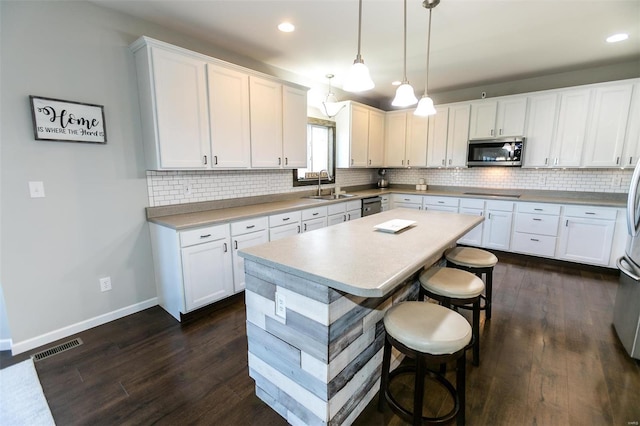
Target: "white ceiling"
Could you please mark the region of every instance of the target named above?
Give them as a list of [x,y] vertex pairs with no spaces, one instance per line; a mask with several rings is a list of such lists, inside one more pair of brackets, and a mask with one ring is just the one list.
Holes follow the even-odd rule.
[[[429,92],[437,92],[525,78],[607,64],[638,60],[640,73],[640,0],[443,0],[433,11]],[[333,85],[339,87],[357,53],[358,0],[172,0],[89,0],[94,3],[147,20],[275,67],[295,73],[310,80],[326,84],[325,74],[334,73]],[[403,2],[399,0],[363,0],[362,56],[377,86],[366,96],[375,99],[392,98],[395,91],[390,82],[403,79]],[[407,0],[407,75],[419,98],[424,89],[426,64],[426,40],[428,12],[422,5],[422,0]],[[605,42],[606,36],[624,31],[631,37],[627,41],[611,44]],[[279,32],[276,27],[283,19],[294,23],[297,31],[287,34]]]

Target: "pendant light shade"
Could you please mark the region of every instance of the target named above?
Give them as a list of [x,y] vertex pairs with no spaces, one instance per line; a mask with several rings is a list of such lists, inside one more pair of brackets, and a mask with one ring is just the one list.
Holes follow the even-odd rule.
[[362,12],[362,0],[359,0],[358,36],[357,56],[343,84],[343,90],[350,92],[361,92],[372,89],[376,86],[370,76],[370,73],[361,56],[361,34]]
[[339,113],[341,109],[345,107],[345,104],[339,104],[337,99],[335,95],[331,90],[331,79],[335,76],[332,74],[327,74],[326,76],[329,80],[329,90],[325,99],[322,103],[323,111],[325,115],[329,118],[333,118]]
[[428,116],[436,114],[436,112],[433,101],[428,94],[429,61],[430,51],[431,16],[433,7],[434,8],[439,4],[440,0],[423,0],[423,7],[429,9],[429,17],[427,39],[427,45],[425,90],[423,95],[419,102],[414,114],[418,116]]
[[403,107],[414,105],[418,102],[418,100],[415,95],[413,87],[409,83],[406,74],[406,48],[407,16],[407,1],[404,0],[404,58],[403,79],[402,84],[397,88],[396,95],[392,102],[392,106]]

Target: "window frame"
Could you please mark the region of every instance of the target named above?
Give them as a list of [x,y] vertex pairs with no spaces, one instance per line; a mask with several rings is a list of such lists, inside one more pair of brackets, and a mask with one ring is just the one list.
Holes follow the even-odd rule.
[[[331,169],[330,171],[331,179],[323,178],[320,179],[321,184],[334,184],[336,181],[336,123],[333,121],[321,119],[313,117],[308,117],[307,126],[312,125],[327,127],[329,129],[329,133],[332,145],[331,150]],[[318,185],[318,179],[316,178],[310,179],[298,178],[298,169],[292,169],[293,183],[293,187]]]

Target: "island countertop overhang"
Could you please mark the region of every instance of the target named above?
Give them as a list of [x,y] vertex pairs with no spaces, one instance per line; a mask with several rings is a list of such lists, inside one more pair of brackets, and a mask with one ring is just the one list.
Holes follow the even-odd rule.
[[[367,217],[241,250],[240,256],[301,278],[313,281],[352,295],[366,297],[382,297],[388,294],[422,267],[432,264],[438,260],[446,248],[454,246],[459,238],[484,220],[484,217],[452,213],[399,208]],[[397,233],[387,233],[374,230],[374,226],[393,219],[415,220],[416,225]]]

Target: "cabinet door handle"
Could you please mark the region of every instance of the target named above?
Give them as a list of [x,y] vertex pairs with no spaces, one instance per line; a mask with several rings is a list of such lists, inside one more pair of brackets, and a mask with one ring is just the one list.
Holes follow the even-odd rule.
[[347,221],[347,216],[345,215],[343,215],[343,222]]
[[352,157],[351,161],[351,165],[355,164],[354,163],[354,159]]
[[442,163],[443,167],[445,164],[446,166],[445,159],[442,159]]
[[285,165],[288,165],[288,157],[285,157]]
[[407,166],[410,166],[410,160],[407,160]]
[[218,160],[217,156],[218,155],[214,156],[214,165],[217,165],[218,164]]
[[205,166],[207,163],[207,156],[205,155],[203,156],[204,164]]
[[371,159],[370,160],[369,158],[368,163],[370,166],[372,162],[371,163]]
[[559,160],[558,157],[556,157],[554,163],[554,165],[558,165]]
[[489,211],[488,215],[488,219],[491,219],[491,214]]
[[550,159],[546,158],[545,159],[545,163],[543,164],[548,165],[548,160]]
[[530,240],[535,242],[539,242],[539,239],[537,239],[531,238]]
[[493,136],[494,135],[494,131],[492,128],[490,131],[490,135]]
[[306,233],[307,229],[307,225],[305,222],[304,226],[304,230]]
[[228,250],[227,249],[227,243],[223,243],[224,250],[225,254]]
[[200,238],[202,239],[211,237],[211,234],[207,234],[205,235],[201,235]]
[[296,232],[299,234],[301,232],[301,228],[299,224],[297,227],[298,231]]
[[238,244],[237,240],[234,240],[234,247],[237,251],[238,248]]
[[404,166],[404,160],[401,160],[401,165]]
[[620,163],[620,157],[617,157],[616,162],[617,165],[621,164]]
[[565,225],[565,227],[568,227],[568,224],[569,220],[566,220]]
[[278,165],[281,165],[282,164],[282,160],[281,157],[278,157]]
[[630,156],[629,161],[629,165],[632,165],[633,163],[633,158],[634,157]]
[[449,159],[449,165],[452,165],[452,159]]
[[251,229],[255,227],[255,225],[250,225],[246,226],[246,229]]
[[351,219],[350,214],[347,214],[348,219],[346,219],[350,221]]
[[536,221],[542,221],[542,219],[538,218],[534,218],[531,220]]

